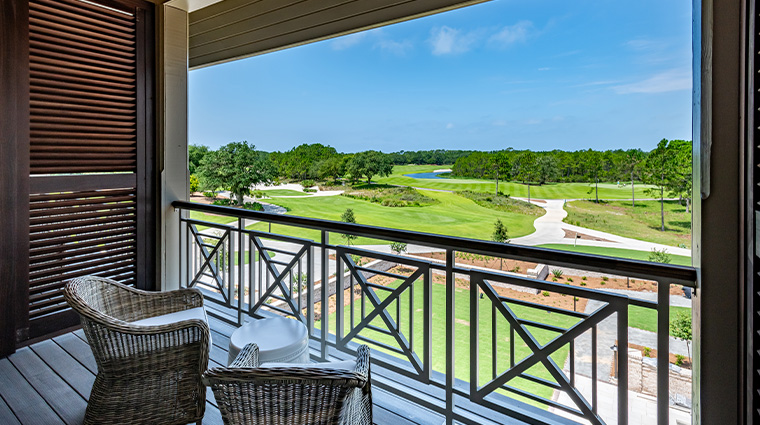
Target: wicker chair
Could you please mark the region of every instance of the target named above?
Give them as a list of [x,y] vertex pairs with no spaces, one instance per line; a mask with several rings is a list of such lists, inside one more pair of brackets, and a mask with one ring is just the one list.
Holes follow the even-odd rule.
[[201,292],[195,289],[184,289],[168,292],[150,292],[138,290],[108,279],[89,276],[72,280],[65,286],[64,295],[67,302],[80,315],[84,331],[98,366],[98,371],[87,406],[84,424],[175,424],[200,423],[204,415],[206,389],[200,378],[208,363],[210,338],[208,323],[199,318],[159,325],[145,326],[129,322],[180,312],[204,305]]
[[370,366],[369,349],[365,344],[358,349],[355,370],[334,369],[322,363],[319,368],[306,366],[279,367],[259,367],[258,346],[248,343],[228,368],[213,368],[205,373],[203,379],[212,389],[225,425],[251,424],[294,425],[326,425],[331,424],[372,425],[372,404],[370,382]]

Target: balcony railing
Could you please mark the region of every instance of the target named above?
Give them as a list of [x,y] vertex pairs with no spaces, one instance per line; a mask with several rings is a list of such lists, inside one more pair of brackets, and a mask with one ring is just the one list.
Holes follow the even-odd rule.
[[[628,311],[631,306],[657,311],[657,362],[656,395],[657,424],[669,424],[669,311],[672,284],[695,288],[696,272],[691,268],[452,237],[177,201],[172,205],[180,212],[181,277],[191,286],[202,288],[221,319],[240,325],[249,317],[260,318],[272,313],[294,317],[304,323],[324,360],[334,353],[351,353],[359,342],[373,347],[373,365],[401,375],[440,395],[441,402],[388,385],[386,389],[446,416],[447,422],[475,423],[461,408],[462,403],[474,404],[526,422],[567,422],[568,418],[594,424],[610,422],[629,423],[628,359]],[[605,291],[536,279],[514,273],[461,264],[467,254],[517,260],[649,281],[656,285],[656,301],[627,295],[621,291]],[[616,381],[614,418],[600,411],[599,378],[608,371],[598,357],[601,351],[599,327],[607,322],[605,340],[614,339],[619,349],[613,358]],[[388,249],[348,246],[330,242],[342,235],[353,235],[385,242],[403,242],[438,252],[438,258],[393,254]],[[231,218],[226,225],[189,217],[191,211]],[[277,225],[281,234],[255,229],[258,222]],[[590,384],[582,388],[578,382],[582,373]],[[595,307],[576,311],[575,303]],[[311,238],[287,236],[297,233],[315,235]],[[572,310],[564,300],[573,299]]]

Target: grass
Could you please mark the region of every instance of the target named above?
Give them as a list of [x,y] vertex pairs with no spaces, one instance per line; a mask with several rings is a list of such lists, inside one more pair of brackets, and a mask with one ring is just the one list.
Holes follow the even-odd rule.
[[[616,248],[610,248],[590,246],[577,246],[562,244],[546,244],[537,246],[539,247],[574,252],[615,257],[638,260],[648,261],[649,252]],[[671,254],[671,264],[677,265],[690,266],[692,265],[690,257],[674,255]]]
[[[468,290],[456,288],[455,310],[455,377],[469,382],[470,374],[470,298]],[[431,345],[432,369],[445,372],[446,348],[445,331],[446,285],[433,284],[432,288]],[[490,302],[487,298],[480,300],[479,334],[479,385],[484,385],[492,378],[491,359],[492,346]],[[518,305],[508,305],[519,318],[566,327],[574,325],[578,319]],[[497,315],[497,373],[501,373],[509,367],[509,329],[506,320]],[[414,314],[414,350],[422,359],[423,317],[423,292],[421,287],[414,290],[416,314]],[[508,384],[537,395],[551,399],[553,392],[551,388],[520,378],[516,378]],[[408,337],[409,323],[409,290],[400,296],[400,330]],[[394,338],[376,331],[364,329],[360,335],[394,347],[399,347]],[[525,343],[515,333],[515,363],[528,356],[531,352]],[[557,336],[555,332],[529,327],[530,331],[540,344],[545,344]],[[539,364],[528,369],[527,373],[555,382],[547,370]],[[550,356],[560,367],[564,365],[568,355],[568,346],[566,345]],[[350,305],[344,308],[345,325],[344,336],[350,331]],[[360,320],[360,302],[356,301],[354,323],[358,324]],[[386,309],[394,318],[398,302],[395,301]],[[381,319],[377,318],[370,323],[380,328],[388,329]],[[329,319],[330,332],[335,333],[335,313]],[[517,398],[534,405],[544,407],[543,405],[509,393],[510,397]],[[381,301],[386,295],[386,291],[376,291]],[[394,353],[381,349],[380,350],[401,358],[406,358]],[[396,281],[387,286],[397,287],[401,281]],[[367,310],[369,313],[371,304],[367,303]]]
[[349,198],[362,200],[380,204],[384,206],[397,207],[417,207],[435,204],[438,201],[423,194],[419,191],[410,187],[400,187],[378,188],[371,186],[367,187],[365,184],[365,188],[346,191],[341,195]]
[[[657,333],[657,311],[652,309],[636,306],[629,306],[629,327],[636,328]],[[672,321],[678,312],[685,312],[691,315],[691,308],[675,306],[670,306],[669,316],[671,321]]]
[[[496,193],[496,182],[492,180],[453,178],[435,179],[416,179],[404,176],[404,174],[429,172],[439,169],[451,168],[451,165],[406,165],[404,166],[394,166],[392,174],[387,177],[376,177],[373,181],[377,183],[418,187],[431,189],[456,191],[465,190],[479,192]],[[531,185],[530,192],[532,198],[543,199],[589,199],[595,196],[593,191],[594,185],[589,183],[549,183],[541,186]],[[619,187],[613,183],[599,183],[599,199],[630,199],[631,195],[630,187]],[[528,186],[520,183],[508,182],[499,182],[499,190],[504,193],[516,197],[528,197]],[[645,185],[636,185],[636,197],[645,197],[644,193]]]
[[[511,238],[529,234],[535,231],[533,224],[535,216],[496,211],[479,206],[472,201],[452,193],[428,191],[421,191],[427,196],[437,201],[434,205],[408,208],[388,207],[373,203],[340,196],[305,198],[272,198],[271,203],[283,206],[289,209],[289,214],[300,216],[339,221],[342,213],[348,208],[353,209],[357,223],[415,231],[489,240],[493,231],[494,222],[498,218],[508,227]],[[319,238],[319,231],[272,224],[272,232],[285,235],[314,239]],[[268,223],[261,222],[247,228],[268,232]],[[360,237],[354,244],[376,244],[381,242]],[[344,243],[338,236],[331,238],[332,242]]]
[[563,222],[641,240],[673,246],[684,245],[689,248],[691,244],[691,214],[686,212],[685,206],[679,205],[677,201],[665,201],[665,232],[660,231],[660,201],[637,201],[634,209],[629,201],[619,201],[599,203],[584,201],[568,202],[565,206],[568,215]]
[[458,194],[473,201],[480,206],[505,212],[510,212],[531,215],[539,217],[545,214],[545,210],[533,204],[527,202],[502,195],[496,195],[479,192],[465,191],[459,191]]
[[280,197],[301,196],[308,196],[311,194],[303,192],[287,189],[272,189],[268,190],[261,190],[261,192],[270,197]]

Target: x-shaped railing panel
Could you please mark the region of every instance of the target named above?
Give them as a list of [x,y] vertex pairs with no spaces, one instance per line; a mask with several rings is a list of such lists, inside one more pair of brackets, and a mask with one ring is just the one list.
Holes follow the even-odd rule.
[[207,268],[214,280],[216,288],[223,297],[226,303],[230,303],[225,286],[224,279],[220,277],[218,264],[213,261],[219,251],[228,241],[230,234],[230,229],[224,229],[224,232],[214,245],[210,252],[205,241],[204,236],[209,237],[199,231],[196,225],[192,223],[188,223],[188,228],[202,257],[202,264],[198,268],[191,281],[188,287],[193,287],[200,283],[207,285],[210,283],[200,281],[204,274],[204,272]]
[[[299,260],[307,254],[311,248],[311,244],[306,242],[300,245],[296,252],[293,251],[291,260],[279,271],[268,250],[264,245],[260,237],[252,234],[251,233],[250,237],[254,247],[264,264],[265,272],[271,274],[274,280],[268,285],[255,304],[250,307],[249,314],[254,317],[261,317],[257,313],[274,293],[275,289],[280,289],[284,299],[291,311],[294,317],[305,323],[306,319],[301,311],[293,300],[293,294],[285,282],[285,278],[292,272],[299,262]],[[311,279],[310,275],[307,279]]]
[[[344,247],[338,247],[335,252],[339,262],[338,269],[342,269],[342,262],[348,267],[348,272],[358,284],[362,295],[369,301],[371,308],[361,319],[358,324],[353,324],[352,328],[344,337],[342,329],[338,329],[336,341],[339,348],[346,349],[349,342],[358,337],[362,331],[370,329],[372,321],[379,318],[383,323],[403,355],[413,367],[416,375],[426,383],[429,379],[431,371],[430,352],[431,306],[429,302],[430,296],[431,275],[429,263],[411,260],[404,257],[396,256]],[[421,360],[414,347],[388,309],[396,301],[397,307],[402,303],[401,296],[405,293],[410,293],[410,303],[412,303],[411,289],[419,279],[423,279],[425,305],[422,310],[424,324],[422,333],[424,338],[423,357],[426,361]],[[405,277],[399,285],[392,289],[382,300],[365,276],[363,272],[380,274],[383,272],[366,269],[356,264],[351,254],[360,255],[392,262],[405,266],[412,266],[417,268],[410,275]],[[343,285],[343,278],[339,272],[338,287],[335,291],[341,293],[340,289]],[[336,312],[341,315],[343,311],[339,301]],[[409,319],[413,326],[413,317],[410,313]],[[338,300],[343,300],[341,295]],[[342,324],[342,319],[337,321]]]
[[[584,418],[595,424],[605,424],[596,410],[572,384],[570,379],[550,356],[583,334],[594,329],[602,321],[617,313],[618,320],[624,320],[627,327],[627,306],[626,297],[605,293],[605,298],[619,298],[618,302],[609,302],[576,323],[545,344],[540,344],[518,316],[496,292],[488,280],[494,278],[493,274],[486,274],[473,271],[470,275],[471,304],[470,308],[471,320],[471,351],[475,357],[471,359],[470,398],[474,401],[481,401],[488,395],[505,385],[513,379],[519,377],[532,367],[539,364],[543,365],[558,385],[560,390],[565,392],[580,410]],[[483,386],[478,387],[478,349],[479,315],[478,290],[482,291],[496,309],[528,347],[531,353]],[[627,397],[627,389],[622,389],[620,393]],[[627,362],[627,356],[623,355],[620,361]],[[550,289],[557,290],[562,288],[557,286]],[[590,296],[595,291],[587,291]]]

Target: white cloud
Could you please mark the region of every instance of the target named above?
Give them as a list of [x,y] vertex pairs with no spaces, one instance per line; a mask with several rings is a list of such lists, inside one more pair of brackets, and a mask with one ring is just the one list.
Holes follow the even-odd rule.
[[354,46],[358,44],[367,36],[367,31],[351,34],[337,38],[331,44],[332,50],[344,50]]
[[519,42],[525,42],[530,36],[534,27],[532,22],[528,21],[520,21],[513,25],[504,27],[498,32],[490,37],[489,41],[501,47],[506,47]]
[[444,26],[443,27],[433,28],[429,40],[432,46],[432,53],[435,55],[460,54],[469,51],[478,40],[479,36],[479,31],[464,33],[460,30]]
[[690,69],[675,69],[663,72],[641,81],[629,84],[621,85],[612,88],[618,94],[626,94],[643,93],[647,94],[686,90],[691,90],[692,86],[692,77]]
[[654,48],[661,47],[661,43],[651,40],[641,38],[643,39],[636,39],[630,40],[623,45],[633,50],[640,51],[650,50]]
[[537,69],[539,70],[537,71],[547,71],[551,69],[548,67],[542,67]]
[[450,122],[448,124],[447,122],[446,129],[452,129],[454,128],[454,124]]
[[388,52],[400,56],[402,56],[414,48],[412,41],[406,40],[402,41],[386,40],[381,40],[375,43],[374,47]]

